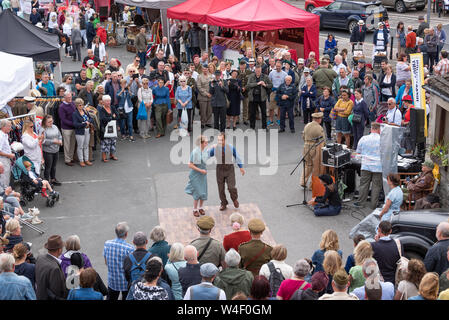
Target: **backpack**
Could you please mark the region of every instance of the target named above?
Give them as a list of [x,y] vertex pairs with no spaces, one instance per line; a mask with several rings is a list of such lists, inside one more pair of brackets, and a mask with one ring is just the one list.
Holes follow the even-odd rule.
[[134,256],[132,252],[129,256],[130,259],[132,264],[130,272],[131,276],[131,283],[135,281],[140,279],[143,275],[145,271],[146,265],[146,263],[149,258],[151,254],[150,252],[147,252],[143,258],[138,262]]
[[398,261],[396,262],[395,281],[395,285],[396,289],[398,285],[402,280],[405,280],[405,276],[407,273],[409,259],[405,258],[407,257],[402,256],[401,247],[400,243],[398,239],[395,239],[396,245],[397,245],[400,257]]
[[267,265],[269,269],[270,273],[269,280],[272,297],[276,297],[276,295],[283,280],[284,282],[285,278],[279,268],[275,268],[273,262],[269,262]]

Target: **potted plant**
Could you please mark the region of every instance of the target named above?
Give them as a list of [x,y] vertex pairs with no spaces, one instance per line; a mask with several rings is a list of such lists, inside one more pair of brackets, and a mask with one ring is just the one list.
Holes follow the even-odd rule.
[[441,142],[437,142],[433,145],[431,147],[429,151],[430,157],[432,161],[436,164],[441,167],[447,167],[449,164],[448,154],[449,152],[449,144],[442,141]]

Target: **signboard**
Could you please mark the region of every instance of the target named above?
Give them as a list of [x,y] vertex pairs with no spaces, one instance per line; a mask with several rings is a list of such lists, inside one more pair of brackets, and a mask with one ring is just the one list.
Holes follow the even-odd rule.
[[[416,107],[424,109],[426,115],[427,114],[426,109],[426,104],[425,91],[422,87],[424,84],[424,77],[423,58],[422,53],[418,53],[414,54],[410,54],[411,77],[412,83],[413,94],[415,106]],[[427,119],[428,118],[424,117],[424,129],[425,127],[424,133],[427,138]]]
[[290,42],[299,43],[303,44],[304,42],[304,28],[286,28],[288,29],[284,29],[278,30],[278,39]]
[[31,0],[20,0],[20,5],[21,11],[25,14],[31,14],[31,10],[32,6],[31,4]]

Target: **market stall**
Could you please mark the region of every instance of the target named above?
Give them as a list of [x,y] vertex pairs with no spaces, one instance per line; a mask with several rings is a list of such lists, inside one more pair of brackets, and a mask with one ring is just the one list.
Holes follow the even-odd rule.
[[21,56],[29,57],[33,59],[33,61],[60,61],[59,40],[57,35],[46,31],[33,25],[27,21],[17,16],[10,10],[4,10],[0,15],[0,38],[0,51]]
[[249,35],[256,39],[255,44],[256,50],[259,45],[263,50],[267,47],[278,48],[283,46],[287,46],[291,49],[295,49],[298,57],[307,57],[310,51],[319,52],[319,17],[313,14],[297,8],[280,0],[244,0],[232,6],[217,12],[208,14],[206,23],[222,27],[255,32]]
[[0,70],[3,70],[0,74],[0,106],[4,106],[9,101],[15,97],[27,95],[30,89],[35,87],[33,61],[31,58],[19,56],[2,52],[0,52]]

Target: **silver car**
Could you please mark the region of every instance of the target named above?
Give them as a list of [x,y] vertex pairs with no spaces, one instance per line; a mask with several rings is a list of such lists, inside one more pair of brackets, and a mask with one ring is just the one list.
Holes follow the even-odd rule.
[[407,10],[415,8],[419,11],[423,10],[425,8],[427,0],[381,0],[383,6],[388,7],[392,7],[399,13],[405,13]]

